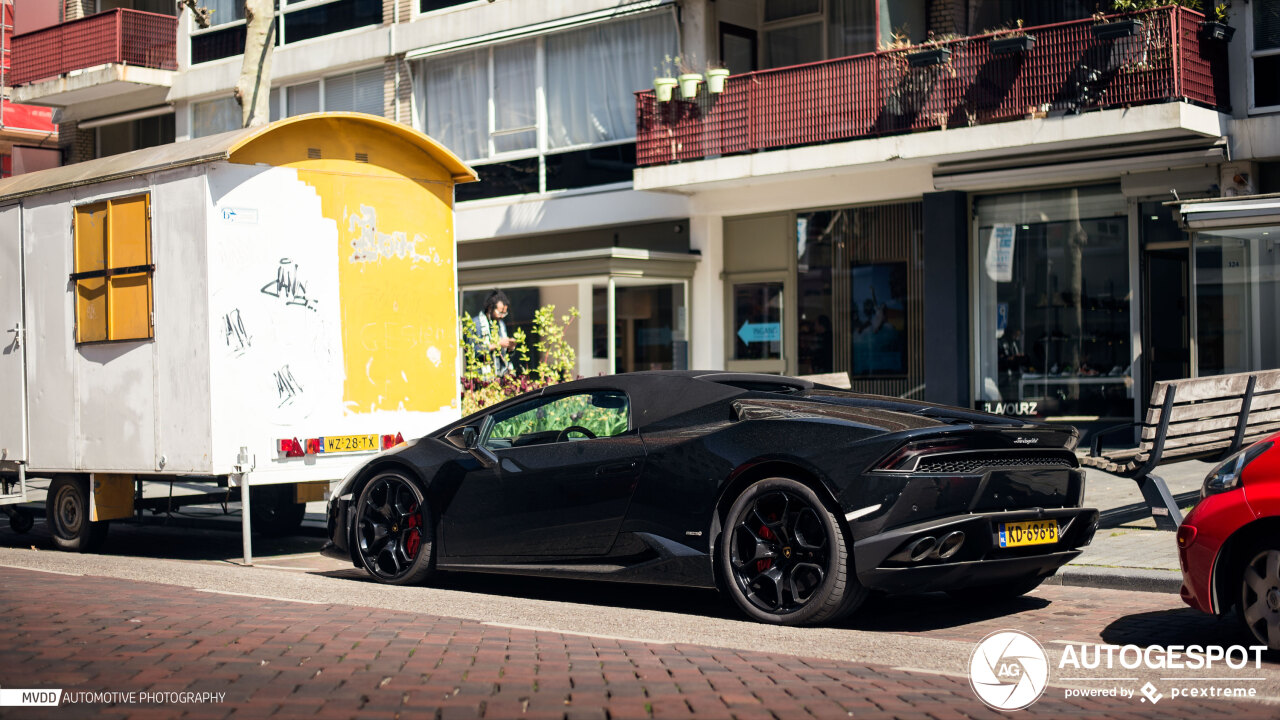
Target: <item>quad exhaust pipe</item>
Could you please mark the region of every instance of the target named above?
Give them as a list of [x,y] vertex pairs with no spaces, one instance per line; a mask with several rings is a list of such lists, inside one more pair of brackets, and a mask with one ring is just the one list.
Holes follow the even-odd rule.
[[929,559],[947,560],[955,556],[964,544],[966,537],[964,531],[952,531],[939,539],[933,536],[926,536],[916,539],[896,554],[890,559],[913,563],[919,563]]

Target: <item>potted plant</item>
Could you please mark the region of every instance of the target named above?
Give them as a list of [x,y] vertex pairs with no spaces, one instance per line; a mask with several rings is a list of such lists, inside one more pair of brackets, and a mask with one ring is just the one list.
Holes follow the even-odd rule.
[[1230,0],[1226,0],[1215,5],[1211,11],[1212,20],[1206,20],[1200,24],[1200,37],[1205,40],[1230,42],[1235,32],[1235,28],[1227,24],[1229,18]]
[[[1105,14],[1101,11],[1093,14],[1094,23],[1091,27],[1091,31],[1095,38],[1102,40],[1113,40],[1136,35],[1143,25],[1142,20],[1135,17],[1121,18],[1108,20]],[[1112,9],[1118,13],[1132,13],[1146,6],[1138,0],[1113,0]]]
[[708,65],[706,72],[706,79],[707,89],[709,93],[716,94],[723,92],[726,80],[731,73],[722,63],[714,62]]
[[1028,34],[1023,31],[1023,20],[1019,18],[1015,22],[1015,27],[993,37],[989,42],[989,51],[993,54],[1006,54],[1030,51],[1034,46],[1037,37]]
[[685,99],[695,99],[699,85],[703,79],[702,74],[695,70],[693,64],[684,61],[678,56],[674,61],[681,71],[678,77],[681,96]]
[[680,64],[680,57],[673,58],[669,55],[664,57],[661,68],[655,68],[654,90],[657,101],[664,103],[671,100],[674,89],[678,83],[673,69]]
[[928,39],[920,48],[907,54],[907,62],[910,67],[928,67],[950,63],[952,49],[942,44],[958,38],[958,36],[949,34],[943,35],[934,35],[931,31]]

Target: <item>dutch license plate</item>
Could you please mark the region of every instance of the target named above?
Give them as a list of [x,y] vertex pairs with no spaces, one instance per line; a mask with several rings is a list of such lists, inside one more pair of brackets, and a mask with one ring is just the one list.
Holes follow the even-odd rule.
[[375,451],[380,449],[380,436],[376,434],[363,435],[329,436],[324,437],[324,452],[329,453]]
[[1047,520],[1043,521],[1035,521],[1004,523],[998,524],[999,547],[1013,547],[1044,544],[1052,544],[1057,542],[1059,529],[1056,520]]

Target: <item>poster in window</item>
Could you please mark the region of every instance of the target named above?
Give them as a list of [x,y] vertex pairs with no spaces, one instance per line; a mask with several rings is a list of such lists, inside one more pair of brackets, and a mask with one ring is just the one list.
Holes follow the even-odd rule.
[[852,377],[882,376],[899,376],[907,374],[907,314],[906,309],[907,265],[904,261],[853,266],[851,271],[852,303]]

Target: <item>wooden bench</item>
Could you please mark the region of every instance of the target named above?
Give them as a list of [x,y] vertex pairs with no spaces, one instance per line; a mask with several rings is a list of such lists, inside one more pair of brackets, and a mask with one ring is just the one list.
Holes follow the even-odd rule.
[[1224,457],[1265,436],[1280,430],[1280,370],[1263,371],[1159,382],[1155,384],[1141,428],[1140,443],[1136,448],[1102,452],[1100,448],[1101,438],[1116,431],[1133,428],[1133,423],[1107,430],[1094,436],[1089,456],[1081,459],[1083,465],[1131,478],[1137,482],[1158,528],[1176,530],[1183,518],[1163,479],[1151,473],[1160,464],[1207,457]]

